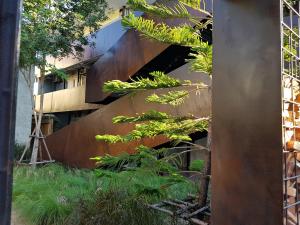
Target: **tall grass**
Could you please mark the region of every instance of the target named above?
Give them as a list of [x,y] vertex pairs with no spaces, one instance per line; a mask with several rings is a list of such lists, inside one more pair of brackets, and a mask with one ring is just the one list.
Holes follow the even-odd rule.
[[149,210],[145,204],[152,203],[168,198],[183,198],[190,193],[195,193],[196,188],[191,182],[177,183],[171,186],[167,186],[168,178],[155,175],[150,172],[132,171],[126,171],[119,173],[101,170],[96,171],[67,169],[58,165],[50,165],[34,170],[28,167],[16,167],[14,173],[14,184],[13,197],[14,205],[18,213],[34,225],[108,225],[155,225],[164,224],[165,219],[160,213]]
[[79,199],[87,200],[91,198],[97,187],[97,182],[100,180],[94,175],[96,174],[87,171],[73,170],[68,170],[58,165],[50,165],[34,170],[28,167],[18,167],[14,169],[13,201],[14,205],[18,212],[26,219],[33,224],[42,225],[63,224],[65,219],[72,211]]

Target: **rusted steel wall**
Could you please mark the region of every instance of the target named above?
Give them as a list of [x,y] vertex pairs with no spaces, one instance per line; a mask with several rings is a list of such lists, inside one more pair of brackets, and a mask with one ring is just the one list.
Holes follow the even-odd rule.
[[[191,113],[197,116],[210,116],[210,91],[206,89],[200,91],[197,96],[194,92],[185,103],[179,107],[161,106],[163,105],[145,103],[145,97],[152,93],[148,91],[131,96],[125,96],[105,106],[93,113],[73,123],[59,131],[47,137],[46,142],[54,159],[68,165],[76,167],[85,167],[90,168],[95,166],[93,162],[88,158],[106,154],[116,155],[122,152],[127,152],[132,153],[137,145],[142,144],[150,146],[155,146],[163,143],[167,141],[165,138],[145,139],[140,142],[136,142],[127,144],[114,144],[110,145],[103,142],[97,142],[94,135],[101,134],[125,134],[131,130],[132,126],[127,124],[119,125],[112,124],[112,118],[118,115],[122,115],[133,116],[137,113],[145,112],[151,109],[154,109],[168,112],[174,115],[188,115]],[[186,65],[173,72],[177,76],[185,79],[198,80],[203,80],[209,82],[206,75],[197,73],[189,73]]]
[[86,102],[91,102],[89,103],[98,102],[104,100],[109,94],[102,92],[102,87],[105,82],[111,80],[118,79],[124,81],[128,80],[130,76],[134,74],[145,65],[167,48],[169,45],[159,43],[145,38],[141,38],[137,32],[132,30],[129,30],[121,37],[119,41],[94,64],[89,71],[87,76],[86,87]]
[[282,192],[282,148],[281,107],[281,83],[280,18],[280,0],[242,0],[238,1],[222,0],[216,0],[214,7],[214,32],[213,36],[214,46],[212,112],[213,124],[212,135],[212,225],[283,225],[283,219],[282,209],[283,205]]
[[[86,102],[93,103],[102,101],[110,95],[102,92],[102,86],[106,81],[118,79],[122,81],[126,81],[135,74],[148,63],[169,47],[171,45],[163,44],[145,37],[141,37],[137,31],[131,29],[126,32],[115,45],[104,54],[91,68],[88,72],[87,79],[86,98]],[[163,21],[170,26],[182,24],[191,24],[187,19],[167,19]],[[205,0],[205,6],[208,11],[211,11],[212,7],[212,0]],[[204,18],[204,15],[194,10],[188,8],[189,12],[194,15],[199,17]],[[167,4],[172,7],[177,1],[166,1],[158,0],[159,3]],[[143,17],[150,18],[158,23],[162,20],[157,18],[152,18],[148,15],[144,15]]]

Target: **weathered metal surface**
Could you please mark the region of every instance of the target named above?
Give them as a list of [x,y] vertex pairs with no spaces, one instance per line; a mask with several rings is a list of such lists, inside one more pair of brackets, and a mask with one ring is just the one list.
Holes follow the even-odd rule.
[[111,80],[117,79],[125,81],[129,79],[130,76],[134,74],[145,65],[167,48],[169,45],[159,43],[145,38],[141,38],[137,32],[132,30],[129,30],[123,35],[119,41],[94,64],[88,73],[87,77],[86,102],[98,102],[104,100],[109,94],[102,92],[102,87],[105,82]]
[[[120,125],[112,124],[112,118],[118,115],[122,115],[133,116],[137,113],[145,112],[151,109],[161,110],[176,115],[188,115],[193,114],[197,116],[206,116],[210,115],[210,91],[206,89],[201,91],[197,94],[193,94],[186,100],[184,104],[179,107],[174,107],[162,105],[145,103],[145,98],[150,92],[139,93],[138,95],[130,96],[125,96],[105,106],[93,113],[77,121],[47,137],[46,141],[52,157],[56,160],[71,166],[80,167],[94,167],[95,163],[89,159],[96,156],[108,154],[117,155],[123,152],[127,152],[132,153],[137,145],[142,144],[149,146],[156,146],[166,142],[167,140],[161,137],[154,139],[145,139],[140,142],[136,142],[127,144],[118,143],[118,144],[109,145],[103,142],[97,142],[94,135],[101,134],[125,134],[132,129],[132,125],[124,124]],[[209,81],[204,74],[194,73],[189,73],[186,65],[173,72],[174,76],[198,81],[202,79],[209,83]]]
[[0,58],[0,95],[1,93],[0,102],[0,225],[10,225],[11,198],[12,173],[13,157],[13,148],[14,140],[16,97],[15,99],[16,85],[17,44],[19,29],[20,2],[17,0],[2,0],[0,3],[0,47],[1,51]]
[[[87,78],[86,101],[90,103],[100,102],[106,99],[110,94],[102,92],[102,87],[105,82],[111,80],[116,80],[127,81],[130,77],[134,75],[148,63],[164,51],[171,45],[167,44],[163,44],[153,40],[143,37],[135,30],[131,29],[126,32],[113,47],[106,52],[91,68],[88,72]],[[191,24],[187,19],[167,19],[163,21],[171,27],[180,24]],[[200,18],[204,18],[205,16],[197,11],[188,8],[191,14]],[[166,1],[161,0],[156,1],[162,4],[168,4],[171,8],[177,1]],[[212,5],[211,0],[205,0],[205,8],[210,12]],[[143,17],[153,19],[156,23],[162,22],[162,20],[156,17],[152,17],[149,15],[143,15]],[[168,64],[170,61],[164,61],[163,63]]]
[[243,0],[239,1],[227,0],[216,0],[214,7],[214,32],[213,36],[214,46],[212,115],[213,119],[212,158],[212,225],[283,225],[282,200],[282,156],[281,103],[281,84],[280,17],[280,1],[268,0]]

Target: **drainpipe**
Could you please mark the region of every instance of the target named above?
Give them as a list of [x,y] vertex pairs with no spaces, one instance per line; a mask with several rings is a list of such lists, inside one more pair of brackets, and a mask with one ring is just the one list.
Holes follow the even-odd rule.
[[13,152],[15,126],[16,92],[16,80],[18,57],[17,57],[19,37],[20,0],[1,0],[0,3],[0,79],[0,225],[10,225],[11,204],[12,182]]

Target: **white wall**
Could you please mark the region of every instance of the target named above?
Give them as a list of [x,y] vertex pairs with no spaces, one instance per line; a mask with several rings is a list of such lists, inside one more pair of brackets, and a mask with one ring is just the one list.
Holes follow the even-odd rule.
[[[18,83],[17,104],[16,118],[15,137],[15,142],[18,144],[24,145],[27,143],[31,130],[32,107],[31,102],[32,88],[31,90],[29,89],[26,81],[22,73],[20,72],[19,71],[18,78]],[[29,82],[33,85],[34,77],[33,73],[32,73],[28,77],[29,73],[28,73],[27,77]]]

